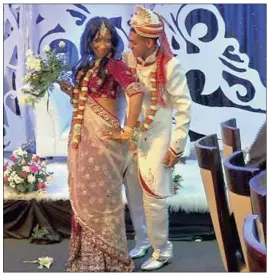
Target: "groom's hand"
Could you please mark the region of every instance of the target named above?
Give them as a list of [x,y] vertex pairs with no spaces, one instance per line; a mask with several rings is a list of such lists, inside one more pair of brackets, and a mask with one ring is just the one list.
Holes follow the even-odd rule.
[[178,162],[180,158],[180,156],[178,157],[176,157],[169,151],[168,150],[162,162],[164,165],[165,163],[165,168],[172,168],[174,167],[177,162],[178,164]]

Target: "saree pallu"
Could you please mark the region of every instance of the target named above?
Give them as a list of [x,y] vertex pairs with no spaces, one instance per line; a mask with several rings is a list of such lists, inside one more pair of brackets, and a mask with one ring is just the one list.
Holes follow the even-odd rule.
[[125,163],[125,159],[123,155],[124,145],[117,141],[111,140],[103,142],[99,139],[100,132],[104,127],[120,128],[119,120],[111,115],[108,111],[105,110],[95,101],[89,96],[85,106],[84,117],[82,128],[81,140],[78,149],[73,149],[70,140],[73,136],[70,132],[68,149],[69,155],[68,160],[69,178],[70,198],[73,212],[72,227],[72,232],[70,242],[70,252],[67,264],[67,271],[74,272],[78,271],[81,272],[129,272],[134,270],[134,264],[128,254],[124,214],[124,204],[122,198],[122,184],[123,180],[122,176]]

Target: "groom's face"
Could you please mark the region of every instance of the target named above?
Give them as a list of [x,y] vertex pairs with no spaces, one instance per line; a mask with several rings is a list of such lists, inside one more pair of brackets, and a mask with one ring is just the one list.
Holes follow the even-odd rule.
[[139,35],[132,30],[131,30],[129,34],[129,43],[128,47],[130,48],[133,53],[135,57],[141,57],[143,58],[147,56],[148,49],[148,39],[145,38]]

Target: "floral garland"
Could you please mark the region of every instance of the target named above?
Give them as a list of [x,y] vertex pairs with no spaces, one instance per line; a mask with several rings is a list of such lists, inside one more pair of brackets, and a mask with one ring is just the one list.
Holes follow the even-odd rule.
[[[84,115],[85,103],[87,99],[88,95],[88,83],[90,79],[90,78],[93,74],[95,72],[99,69],[99,65],[101,60],[96,60],[94,66],[85,73],[81,71],[78,72],[76,78],[76,82],[74,86],[73,94],[72,99],[73,109],[74,107],[73,116],[73,127],[72,146],[74,149],[78,149],[78,145],[81,140],[81,129]],[[81,85],[81,90],[79,87],[80,81],[82,78]]]
[[[99,69],[100,60],[97,60],[92,68],[88,70],[86,74],[81,71],[78,72],[76,78],[76,83],[74,86],[73,94],[72,98],[72,102],[74,110],[73,115],[73,128],[72,147],[77,150],[78,145],[81,140],[81,130],[83,119],[85,104],[88,94],[88,83],[90,78],[95,71]],[[157,105],[158,99],[157,94],[156,75],[156,71],[151,72],[151,88],[150,92],[151,98],[151,102],[149,114],[141,126],[141,131],[147,131],[154,120],[155,115],[157,111]],[[79,87],[79,83],[82,78],[81,85],[81,90]]]
[[[143,125],[142,123],[141,125],[139,121],[138,123],[137,121],[136,128],[140,128],[141,131],[148,131],[148,130],[154,119],[156,113],[158,109],[157,108],[157,101],[158,103],[157,89],[156,78],[157,74],[155,69],[151,74],[150,76],[151,88],[150,92],[151,100],[150,110],[148,115],[144,121]],[[131,68],[132,73],[136,76],[137,76],[136,70],[135,68]]]
[[151,98],[151,102],[149,114],[145,120],[142,126],[142,131],[147,131],[152,123],[154,119],[155,115],[157,111],[157,103],[158,99],[157,94],[156,77],[156,71],[153,71],[151,74],[151,87],[152,85],[150,92]]

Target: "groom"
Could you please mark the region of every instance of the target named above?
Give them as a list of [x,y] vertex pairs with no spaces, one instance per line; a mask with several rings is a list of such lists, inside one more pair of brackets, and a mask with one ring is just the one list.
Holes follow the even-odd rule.
[[[174,58],[167,40],[162,19],[156,13],[138,6],[131,21],[131,28],[129,36],[129,47],[131,51],[123,56],[124,61],[145,87],[145,92],[141,116],[142,130],[137,149],[137,157],[133,157],[125,176],[126,193],[131,217],[136,236],[136,247],[129,252],[132,258],[143,257],[151,245],[154,251],[151,257],[141,265],[141,270],[153,270],[158,269],[172,260],[173,254],[172,244],[168,239],[169,231],[168,210],[166,198],[173,194],[172,179],[172,169],[178,161],[184,150],[189,129],[191,100],[185,75],[182,70],[180,62]],[[172,129],[172,115],[176,121],[175,129]]]

